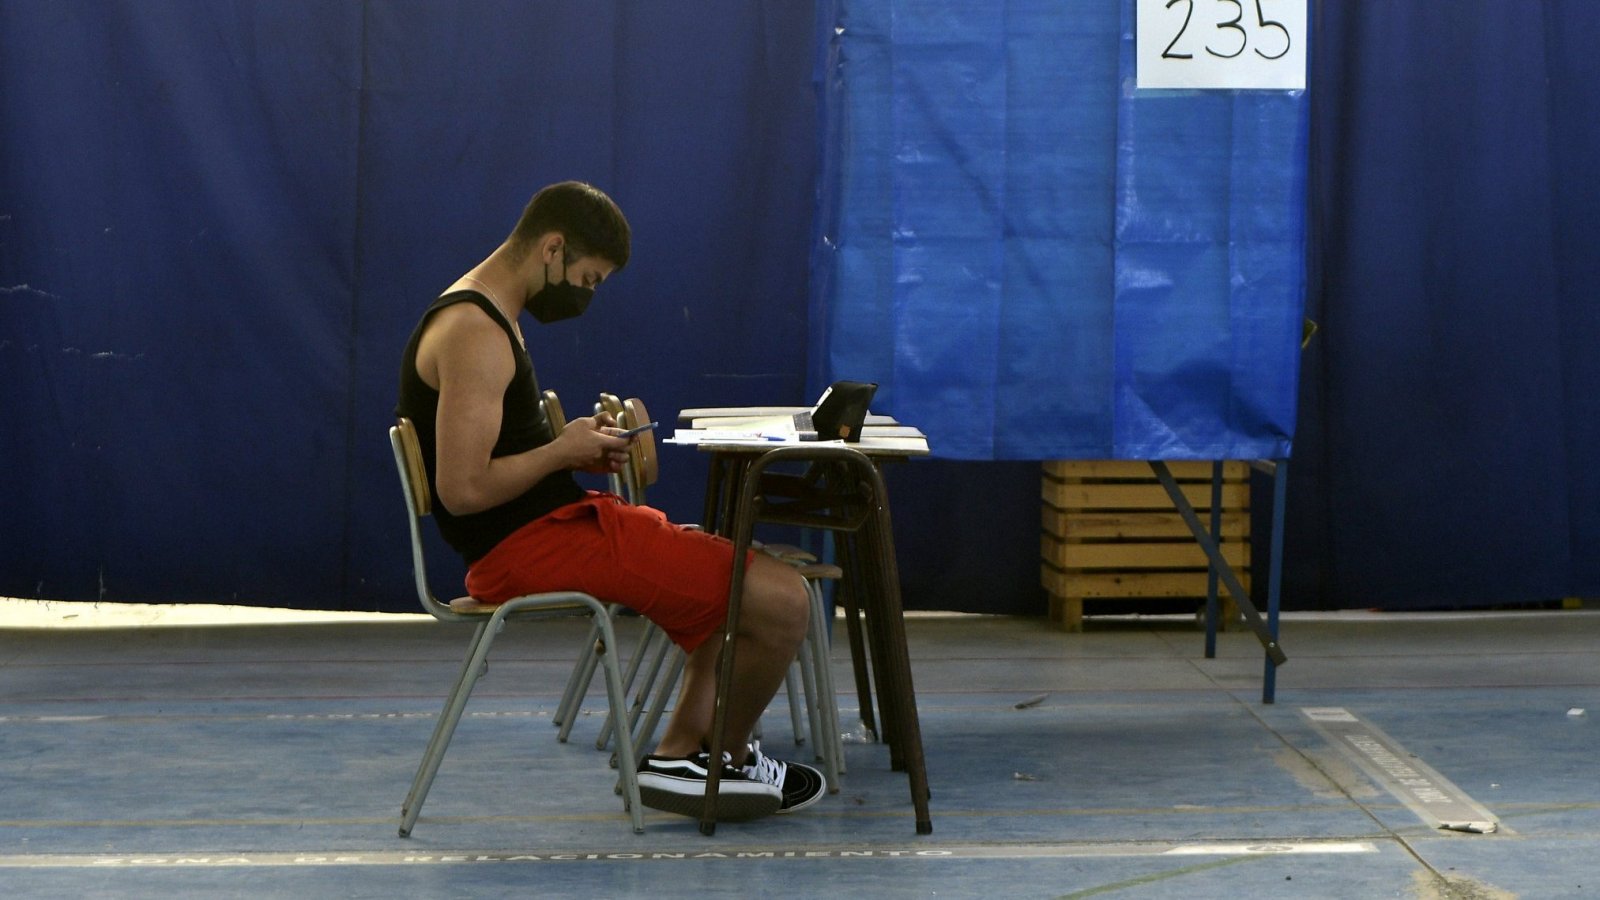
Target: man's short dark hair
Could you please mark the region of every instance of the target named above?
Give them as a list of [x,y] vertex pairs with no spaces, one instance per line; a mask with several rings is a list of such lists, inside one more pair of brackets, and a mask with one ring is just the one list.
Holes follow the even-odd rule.
[[550,185],[538,191],[525,208],[509,240],[518,251],[527,253],[539,236],[552,231],[563,234],[571,258],[598,255],[622,269],[630,256],[631,232],[628,223],[618,206],[603,191],[583,182],[567,181]]

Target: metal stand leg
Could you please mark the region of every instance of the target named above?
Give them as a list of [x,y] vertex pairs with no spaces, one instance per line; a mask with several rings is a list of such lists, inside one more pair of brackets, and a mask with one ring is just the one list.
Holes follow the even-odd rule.
[[[1282,552],[1284,540],[1286,499],[1289,470],[1289,459],[1274,460],[1273,473],[1274,484],[1268,579],[1268,610],[1267,627],[1275,642],[1279,633],[1279,615],[1281,595]],[[1270,655],[1265,662],[1262,703],[1269,704],[1275,703],[1275,679],[1277,662]]]
[[1192,506],[1182,492],[1165,462],[1152,459],[1149,464],[1193,536],[1206,554],[1213,570],[1223,581],[1247,622],[1262,644],[1271,661],[1280,664],[1288,660],[1279,644],[1274,631],[1269,629],[1227,561],[1223,556],[1218,545],[1200,522]]
[[[1218,574],[1216,564],[1208,562],[1207,591],[1205,630],[1206,629],[1204,658],[1215,658],[1219,612],[1218,589]],[[1213,462],[1210,508],[1210,534],[1214,540],[1221,540],[1221,510],[1224,461],[1218,460]]]

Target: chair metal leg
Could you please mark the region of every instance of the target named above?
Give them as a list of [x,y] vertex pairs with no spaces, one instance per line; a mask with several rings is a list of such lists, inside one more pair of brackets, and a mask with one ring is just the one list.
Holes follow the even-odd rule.
[[[623,676],[624,692],[632,693],[644,659],[650,654],[650,648],[659,632],[658,628],[646,619]],[[597,750],[604,750],[609,743],[614,724],[612,715],[609,711],[601,726],[595,745]],[[648,684],[653,681],[660,662],[656,660],[646,672],[646,685],[641,692],[649,692]],[[630,712],[630,726],[637,723],[637,712]],[[636,698],[635,706],[641,705],[644,700]]]
[[794,742],[797,746],[803,745],[806,738],[807,726],[802,720],[802,713],[799,692],[797,682],[800,678],[798,658],[790,664],[784,680]]
[[609,615],[596,616],[601,625],[605,649],[599,653],[604,670],[610,709],[615,722],[617,750],[619,757],[618,769],[624,800],[635,833],[644,833],[643,815],[637,780],[637,759],[632,738],[624,712],[627,697],[615,651],[616,642]]
[[686,655],[679,648],[667,641],[667,648],[670,652],[671,661],[666,674],[657,687],[656,696],[643,723],[634,732],[635,751],[637,756],[643,756],[645,746],[652,740],[686,665]]
[[822,760],[827,751],[826,735],[822,726],[814,656],[810,635],[801,644],[795,665],[799,672],[805,708],[807,734],[813,749],[814,759]]
[[819,586],[813,594],[810,643],[812,668],[817,685],[815,697],[820,728],[816,742],[816,749],[823,759],[831,793],[840,790],[839,776],[845,772],[844,748],[838,710],[837,695],[831,664],[831,632]]
[[[822,589],[818,577],[807,577],[805,582],[808,598],[808,620],[806,636],[802,640],[789,680],[791,711],[797,745],[801,745],[800,729],[805,726],[817,759],[824,760],[831,754],[833,745],[828,739],[821,713],[822,698],[818,692],[820,680],[817,670],[816,643],[827,639],[819,630],[818,612],[823,603]],[[805,700],[807,722],[803,727],[799,716],[795,714],[795,701],[792,681],[796,671],[799,675]]]
[[597,620],[592,624],[588,638],[575,664],[552,722],[561,729],[557,737],[560,742],[566,743],[584,697],[591,683],[597,662],[595,654],[596,643],[601,639],[603,633]]
[[[476,682],[486,670],[486,661],[494,638],[505,625],[505,617],[515,611],[516,601],[510,601],[477,627],[461,670],[437,722],[403,806],[399,833],[403,838],[410,835]],[[615,638],[609,614],[603,606],[590,601],[600,638],[594,642],[594,664],[604,667],[609,707],[618,724],[620,789],[635,832],[643,833],[643,817],[637,782],[637,758],[625,714],[626,695],[616,654],[608,649],[615,646]]]
[[828,721],[826,728],[834,747],[834,758],[838,772],[842,774],[847,771],[845,756],[843,732],[839,714],[837,686],[832,664],[833,634],[834,617],[830,608],[819,593],[814,609],[818,632],[822,637],[816,646],[819,686],[826,700],[823,709]]
[[[661,675],[662,669],[670,655],[677,649],[665,632],[652,626],[657,645],[650,658],[645,676],[635,689],[630,683],[629,688],[633,693],[634,699],[628,711],[630,728],[636,729],[649,701],[649,696]],[[671,684],[662,686],[668,689]]]
[[829,793],[836,793],[840,790],[839,765],[837,735],[830,732],[832,718],[827,709],[831,698],[824,693],[818,670],[818,655],[815,641],[809,636],[802,647],[798,662],[804,685],[814,759],[821,764]]
[[400,837],[409,837],[473,688],[484,669],[484,664],[495,633],[502,622],[497,616],[477,626],[461,671],[454,684],[438,719],[403,806],[399,833]]
[[586,651],[586,658],[582,664],[582,673],[577,682],[579,686],[565,715],[558,731],[558,742],[566,743],[581,711],[582,699],[586,694],[604,649],[600,645],[602,638]]

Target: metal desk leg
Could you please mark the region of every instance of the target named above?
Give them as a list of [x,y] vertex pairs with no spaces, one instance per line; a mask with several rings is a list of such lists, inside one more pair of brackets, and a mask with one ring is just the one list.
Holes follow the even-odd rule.
[[[886,616],[880,605],[888,581],[882,570],[883,551],[871,529],[877,509],[884,505],[877,498],[873,481],[846,466],[834,466],[828,475],[838,483],[848,483],[852,494],[865,498],[873,510],[861,528],[855,531],[836,532],[835,543],[849,585],[847,617],[861,723],[871,739],[884,742],[889,746],[892,771],[905,771],[903,748],[896,740],[895,701],[898,690],[887,670],[889,655],[886,641],[890,640],[878,622]],[[874,717],[874,697],[880,717]]]
[[712,728],[708,741],[711,762],[708,767],[705,801],[699,825],[702,834],[709,836],[715,834],[717,817],[717,803],[720,789],[721,767],[720,762],[724,749],[724,732],[726,728],[727,700],[731,688],[738,626],[741,612],[743,585],[749,545],[749,528],[735,528],[739,535],[735,540],[735,547],[728,605],[718,669]]
[[872,681],[869,672],[866,646],[863,632],[860,598],[866,595],[859,557],[854,544],[846,534],[837,534],[835,540],[835,549],[844,575],[836,595],[843,603],[849,644],[858,700],[858,717],[863,727],[875,741],[879,732],[874,711]]
[[708,836],[715,834],[722,759],[727,712],[727,699],[731,689],[738,629],[742,608],[744,581],[750,548],[753,541],[755,487],[761,468],[740,459],[727,462],[720,502],[720,511],[716,531],[730,537],[734,546],[728,604],[718,668],[712,728],[708,741],[711,764],[708,769],[705,801],[699,825],[701,833]]
[[905,772],[904,747],[900,737],[899,722],[902,712],[898,704],[902,683],[897,680],[891,653],[892,632],[885,621],[894,616],[886,607],[888,577],[883,568],[882,551],[875,535],[867,532],[874,527],[870,521],[859,533],[845,536],[847,541],[857,543],[859,548],[854,556],[863,570],[863,590],[859,604],[864,614],[864,634],[871,677],[867,697],[876,695],[880,722],[875,730],[878,739],[889,746],[891,770]]
[[727,467],[731,465],[719,457],[713,456],[710,461],[701,526],[710,533],[721,533],[720,529],[727,527],[727,523],[722,519],[723,495]]
[[901,600],[896,557],[893,545],[892,526],[881,474],[874,466],[872,470],[873,501],[877,509],[866,526],[878,563],[874,568],[882,579],[880,598],[874,607],[882,612],[880,626],[884,635],[886,682],[886,696],[892,697],[893,714],[885,713],[886,724],[892,729],[891,753],[899,749],[909,777],[918,835],[933,832],[929,808],[930,791],[926,771]]
[[[744,559],[756,521],[829,527],[850,537],[848,550],[863,589],[854,600],[867,611],[865,643],[871,647],[878,692],[892,755],[901,759],[908,773],[918,834],[930,833],[929,792],[904,625],[890,521],[881,474],[863,454],[851,448],[794,446],[768,450],[758,460],[742,467],[731,531],[735,557],[729,595],[729,607],[719,666],[716,702],[709,750],[713,760],[720,759],[726,726],[726,701],[730,688],[745,572]],[[785,509],[782,501],[760,495],[763,474],[768,463],[824,461],[836,467],[826,488],[813,499],[835,508],[836,516],[819,515],[815,508]],[[715,833],[720,766],[711,766],[699,830],[708,835]]]

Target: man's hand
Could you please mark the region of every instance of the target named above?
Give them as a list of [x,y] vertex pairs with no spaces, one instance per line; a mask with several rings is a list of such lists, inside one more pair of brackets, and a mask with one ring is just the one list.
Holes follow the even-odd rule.
[[551,446],[558,449],[568,468],[598,474],[612,474],[620,471],[627,461],[630,439],[618,437],[619,431],[611,414],[603,412],[591,417],[582,417],[570,420]]

